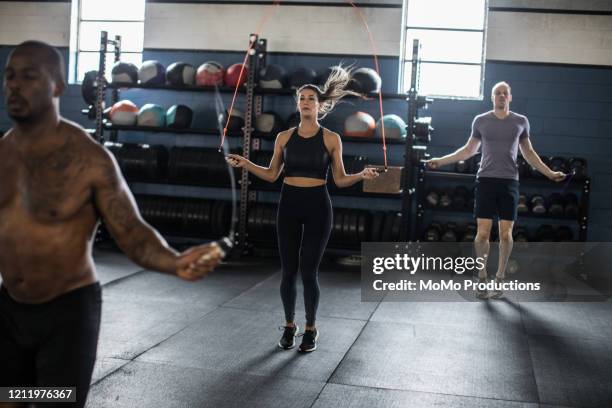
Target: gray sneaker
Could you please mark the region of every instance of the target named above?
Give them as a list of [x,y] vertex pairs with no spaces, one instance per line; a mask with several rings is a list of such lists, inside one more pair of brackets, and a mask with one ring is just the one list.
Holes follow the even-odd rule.
[[[491,293],[490,298],[494,299],[498,299],[502,297],[503,295],[503,289],[502,291],[501,287],[496,287]],[[495,283],[496,285],[500,284],[499,285],[503,284],[504,280],[503,278],[496,277],[495,279]]]
[[[477,286],[475,293],[476,298],[481,299],[488,299],[489,296],[486,288],[482,289],[478,288]],[[488,279],[486,278],[478,278],[478,285],[482,284],[486,284],[488,283]]]

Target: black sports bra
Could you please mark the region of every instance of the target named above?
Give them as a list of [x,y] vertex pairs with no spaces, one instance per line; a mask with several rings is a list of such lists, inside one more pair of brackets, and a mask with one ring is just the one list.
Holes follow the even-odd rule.
[[298,128],[296,127],[283,149],[284,173],[285,177],[306,177],[326,180],[329,166],[331,162],[331,157],[325,146],[323,136],[324,128],[320,127],[316,135],[308,138],[301,137],[298,133]]

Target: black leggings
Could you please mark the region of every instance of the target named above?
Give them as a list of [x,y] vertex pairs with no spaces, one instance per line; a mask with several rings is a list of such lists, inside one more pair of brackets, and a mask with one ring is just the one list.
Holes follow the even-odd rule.
[[283,184],[278,208],[277,221],[277,231],[282,270],[282,277],[280,289],[286,319],[289,323],[294,321],[297,290],[296,283],[298,268],[301,273],[304,290],[304,302],[306,314],[306,323],[309,327],[315,324],[316,316],[320,293],[318,281],[318,268],[332,228],[332,210],[330,198],[325,185],[314,187],[299,187]]
[[45,403],[40,405],[47,407],[65,406],[81,407],[85,405],[95,361],[101,314],[101,290],[99,282],[70,291],[44,304],[22,304],[12,299],[4,287],[0,287],[0,386],[24,387],[28,386],[51,387],[76,387],[76,403]]

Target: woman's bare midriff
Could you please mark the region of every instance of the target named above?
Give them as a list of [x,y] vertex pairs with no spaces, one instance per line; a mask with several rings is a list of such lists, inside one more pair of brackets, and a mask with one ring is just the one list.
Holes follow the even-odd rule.
[[321,186],[326,184],[326,180],[314,178],[304,177],[284,177],[284,183],[292,186],[299,187],[312,187]]

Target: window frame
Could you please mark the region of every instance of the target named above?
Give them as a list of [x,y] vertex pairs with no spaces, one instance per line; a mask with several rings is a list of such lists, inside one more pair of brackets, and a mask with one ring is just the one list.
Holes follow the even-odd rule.
[[[144,32],[145,16],[144,9],[142,19],[133,20],[124,18],[111,20],[111,19],[90,18],[86,19],[82,18],[82,4],[84,0],[71,0],[71,12],[70,35],[69,49],[68,80],[69,84],[81,84],[84,72],[79,76],[79,62],[81,54],[87,54],[98,53],[101,51],[83,50],[80,49],[81,28],[81,23],[85,22],[112,23],[140,23],[143,27],[143,40],[144,38]],[[144,40],[143,47],[140,51],[121,51],[122,54],[140,55],[140,61],[144,52]],[[109,32],[109,39],[114,39],[114,33]],[[143,1],[143,7],[146,7],[146,1]],[[97,70],[98,66],[90,68]]]
[[416,26],[408,25],[408,3],[412,0],[404,0],[402,12],[402,32],[400,44],[401,49],[400,51],[398,85],[398,92],[402,93],[406,93],[410,90],[405,88],[405,79],[411,75],[411,71],[412,53],[407,54],[407,41],[409,30],[427,30],[449,32],[475,32],[482,33],[481,56],[481,60],[479,63],[471,62],[445,61],[428,60],[420,59],[419,70],[422,72],[425,67],[423,65],[428,63],[437,64],[443,64],[465,66],[480,66],[479,95],[477,96],[434,94],[426,94],[426,96],[438,99],[465,100],[483,100],[484,96],[484,85],[486,61],[486,45],[487,33],[489,0],[483,0],[484,13],[482,29],[466,28],[430,27]]

